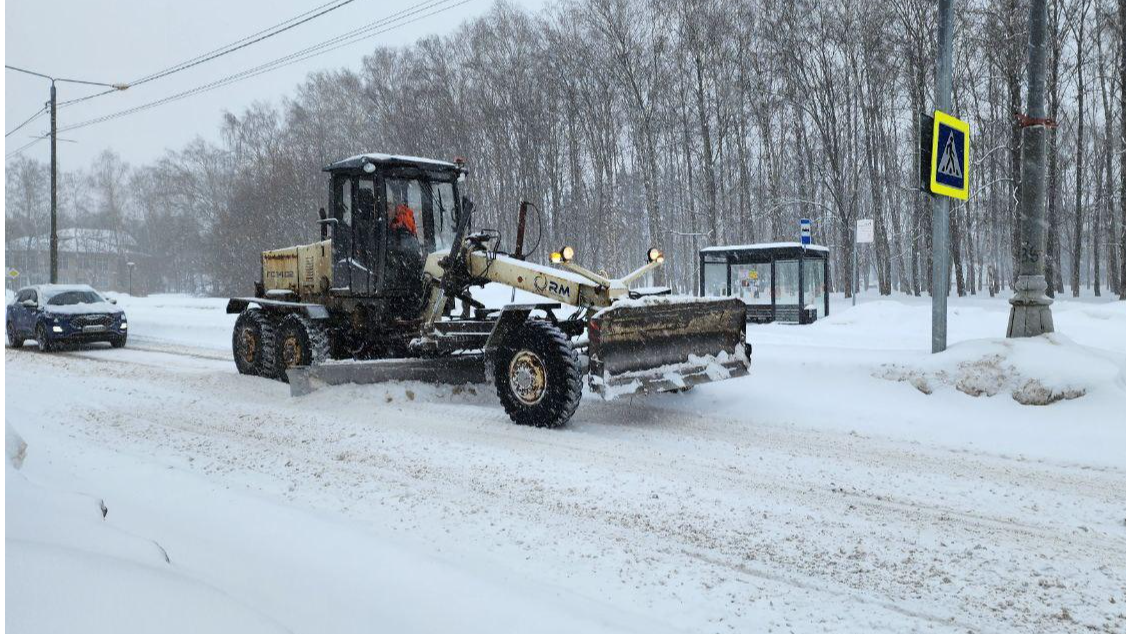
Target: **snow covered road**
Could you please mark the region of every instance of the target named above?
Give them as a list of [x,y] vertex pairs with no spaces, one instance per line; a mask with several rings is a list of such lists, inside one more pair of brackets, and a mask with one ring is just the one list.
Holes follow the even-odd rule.
[[[96,592],[112,606],[161,605],[157,590],[139,593],[71,584],[63,595],[46,595],[34,585],[53,582],[29,542],[38,529],[30,518],[48,513],[27,496],[11,497],[13,479],[57,497],[81,492],[110,509],[101,524],[161,549],[134,549],[122,556],[211,593],[199,602],[222,605],[229,624],[240,631],[680,631],[685,632],[1126,631],[1126,452],[1121,375],[1081,398],[1032,409],[1003,396],[974,398],[952,388],[925,395],[909,385],[872,376],[883,363],[915,364],[919,356],[894,339],[898,320],[857,310],[813,328],[772,326],[752,331],[757,363],[750,377],[674,396],[605,403],[587,397],[568,427],[554,432],[511,425],[490,391],[411,384],[337,387],[292,400],[285,385],[238,375],[219,342],[225,317],[203,307],[201,345],[177,333],[186,308],[131,312],[132,338],[124,350],[95,347],[52,355],[6,350],[6,420],[29,445],[21,469],[9,468],[8,628],[12,631],[44,631],[89,622],[85,613],[67,615]],[[1092,331],[1105,309],[1079,306],[1083,326],[1112,367],[1126,365],[1126,342]],[[144,624],[110,609],[106,631],[145,631]],[[1107,308],[1107,333],[1126,324],[1126,312]],[[183,631],[199,631],[199,622],[180,620]],[[926,306],[902,304],[914,319]],[[1013,414],[1028,412],[1027,429]]]

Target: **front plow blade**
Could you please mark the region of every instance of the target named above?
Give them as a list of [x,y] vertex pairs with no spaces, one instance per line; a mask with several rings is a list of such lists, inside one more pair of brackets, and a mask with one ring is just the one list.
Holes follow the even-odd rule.
[[628,394],[678,390],[697,384],[743,376],[749,373],[750,352],[745,343],[746,306],[738,299],[713,299],[661,296],[623,302],[601,311],[591,319],[589,335],[590,381],[592,389],[606,399]]

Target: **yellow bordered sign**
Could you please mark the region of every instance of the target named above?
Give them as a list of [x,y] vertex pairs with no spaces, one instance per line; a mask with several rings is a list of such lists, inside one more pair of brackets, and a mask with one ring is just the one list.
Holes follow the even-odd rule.
[[970,138],[969,124],[946,113],[935,110],[934,117],[930,166],[930,191],[934,193],[964,200],[968,198]]

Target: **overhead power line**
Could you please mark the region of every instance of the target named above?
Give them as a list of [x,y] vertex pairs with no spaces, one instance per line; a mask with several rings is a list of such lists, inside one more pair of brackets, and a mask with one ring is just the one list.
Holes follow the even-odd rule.
[[467,3],[473,0],[463,0],[450,5],[451,0],[429,0],[358,28],[263,64],[179,93],[141,105],[60,128],[60,131],[69,131],[126,116],[257,76],[379,35]]
[[132,82],[130,86],[137,86],[195,66],[241,49],[282,33],[349,4],[355,0],[337,0],[335,4],[313,14],[274,30],[250,36],[240,41],[204,55]]
[[5,134],[5,138],[9,137],[20,129],[29,124],[41,116],[47,111],[47,107],[45,105],[27,119]]
[[[141,85],[207,62],[270,38],[352,3],[355,0],[332,0],[310,10],[247,36],[243,38],[140,78],[128,83],[130,87]],[[97,93],[59,103],[60,108],[93,99],[114,92],[110,90]]]
[[17,156],[27,149],[48,137],[37,137],[23,146],[5,155],[5,160],[13,158]]

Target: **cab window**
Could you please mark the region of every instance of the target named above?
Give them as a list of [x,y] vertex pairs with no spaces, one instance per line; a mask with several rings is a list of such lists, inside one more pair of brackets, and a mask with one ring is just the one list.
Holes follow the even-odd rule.
[[456,231],[456,211],[453,184],[449,182],[432,182],[431,191],[433,214],[433,238],[435,251],[447,251],[452,247]]
[[344,225],[351,226],[352,222],[352,179],[348,178],[339,178],[337,182],[335,194],[336,202],[336,216]]

